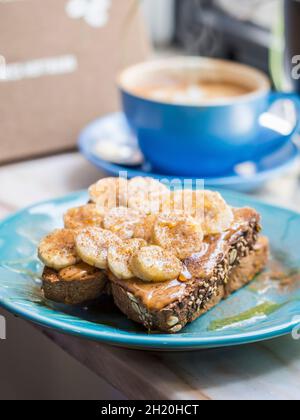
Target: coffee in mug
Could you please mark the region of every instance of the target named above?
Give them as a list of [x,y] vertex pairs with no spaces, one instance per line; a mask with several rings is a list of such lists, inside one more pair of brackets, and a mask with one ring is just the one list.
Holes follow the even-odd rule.
[[154,100],[176,104],[199,105],[206,103],[218,101],[224,101],[251,93],[251,89],[238,83],[218,81],[209,81],[203,80],[196,83],[174,82],[151,86],[135,88],[135,92],[138,96],[142,96]]

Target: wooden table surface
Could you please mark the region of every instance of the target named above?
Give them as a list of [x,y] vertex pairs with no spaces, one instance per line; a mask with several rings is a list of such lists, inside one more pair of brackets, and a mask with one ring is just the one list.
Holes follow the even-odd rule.
[[[129,399],[194,399],[198,400],[233,399],[271,399],[300,400],[300,341],[295,341],[289,336],[267,342],[233,348],[181,353],[158,353],[126,350],[110,347],[68,336],[48,330],[42,332],[66,351],[122,392]],[[34,202],[63,195],[70,192],[85,188],[103,175],[96,170],[79,155],[75,153],[35,160],[8,166],[0,167],[0,218]],[[292,208],[296,210],[300,208],[300,194],[298,168],[271,183],[255,195],[267,201]]]

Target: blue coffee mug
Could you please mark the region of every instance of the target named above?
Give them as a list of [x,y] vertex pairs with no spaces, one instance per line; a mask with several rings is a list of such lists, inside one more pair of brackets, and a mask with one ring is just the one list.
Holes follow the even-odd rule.
[[[235,165],[245,161],[258,159],[282,146],[298,128],[298,124],[291,131],[281,135],[271,130],[264,130],[261,123],[261,117],[277,100],[288,99],[293,101],[297,114],[297,121],[299,121],[300,109],[300,102],[297,97],[289,94],[272,92],[268,78],[261,72],[250,67],[222,60],[188,57],[180,57],[136,65],[122,72],[119,81],[124,112],[131,127],[137,136],[141,150],[156,172],[176,176],[204,177],[225,175],[232,171]],[[200,78],[223,81],[227,83],[238,83],[242,86],[247,86],[247,93],[237,97],[204,102],[196,105],[185,103],[173,103],[148,97],[143,92],[151,86],[158,86],[161,79],[162,87],[168,77],[182,81],[196,81]]]

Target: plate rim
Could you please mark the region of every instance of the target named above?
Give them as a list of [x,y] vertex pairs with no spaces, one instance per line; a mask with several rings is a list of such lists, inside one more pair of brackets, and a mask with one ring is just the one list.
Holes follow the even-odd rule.
[[[178,334],[177,335],[136,333],[125,331],[121,333],[111,327],[87,321],[86,322],[94,327],[87,326],[78,328],[72,327],[72,324],[49,317],[38,313],[34,313],[29,309],[17,305],[3,297],[0,291],[0,306],[12,313],[41,326],[53,329],[59,332],[102,343],[124,348],[131,348],[149,350],[191,350],[212,348],[227,347],[248,344],[277,338],[291,333],[293,329],[299,325],[299,321],[293,321],[274,327],[267,327],[257,331],[230,335],[209,337],[201,337],[197,336],[189,337]],[[40,206],[67,201],[77,200],[87,195],[86,190],[81,190],[64,196],[35,203],[16,212],[0,221],[0,231],[4,225],[12,222],[22,214]],[[251,207],[257,205],[266,207],[270,210],[280,211],[293,217],[297,216],[300,220],[300,213],[287,208],[266,203],[262,200],[258,199],[236,192],[218,189],[222,193],[233,199],[247,199]],[[55,312],[59,314],[59,311],[52,309]],[[2,267],[6,271],[10,271]],[[33,301],[31,305],[35,305]]]

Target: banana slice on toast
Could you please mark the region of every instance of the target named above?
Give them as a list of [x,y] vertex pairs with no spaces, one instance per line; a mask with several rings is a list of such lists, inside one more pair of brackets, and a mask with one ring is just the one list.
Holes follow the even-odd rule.
[[169,204],[169,208],[164,209],[165,213],[174,214],[182,214],[189,215],[193,217],[202,218],[204,217],[204,191],[197,191],[185,189],[181,189],[171,192],[171,198]]
[[234,220],[234,216],[232,208],[228,205],[221,195],[217,192],[209,191],[208,190],[204,192],[204,221],[202,226],[205,235],[212,235],[221,233],[229,229],[232,224]]
[[190,216],[182,215],[171,215],[167,216],[160,216],[157,220],[154,227],[153,243],[175,254],[180,260],[184,260],[194,254],[201,251],[203,244],[203,240],[204,236],[200,222]]
[[200,221],[201,221],[203,231],[205,236],[217,234],[224,232],[231,226],[234,218],[232,209],[225,201],[221,195],[217,192],[206,190],[198,190],[194,191],[190,190],[179,190],[171,193],[170,207],[164,212],[167,214],[180,214],[189,215]]
[[108,212],[104,218],[104,228],[114,233],[123,239],[130,239],[134,237],[135,229],[143,223],[143,217],[137,210],[131,209],[124,207],[117,207],[112,209]]
[[38,255],[40,259],[46,266],[55,270],[60,270],[75,264],[80,261],[80,259],[76,252],[75,239],[75,233],[73,230],[65,229],[58,229],[43,238],[39,245],[38,250]]
[[76,248],[77,252],[80,257],[85,263],[98,268],[103,269],[107,269],[108,265],[107,261],[108,253],[108,248],[113,245],[121,243],[121,241],[118,236],[107,230],[99,228],[86,228],[79,233],[76,237]]
[[150,178],[136,177],[129,181],[128,186],[128,207],[139,211],[145,214],[156,214],[160,212],[164,201],[170,195],[170,191],[165,185],[154,179]]
[[99,227],[103,227],[103,218],[100,213],[99,213],[95,204],[87,204],[87,205],[75,208],[68,210],[64,216],[64,222],[65,228],[70,229],[80,229],[91,226]]
[[153,214],[149,214],[142,217],[141,221],[135,226],[134,233],[133,237],[136,238],[143,239],[147,242],[150,243],[152,239],[153,233],[153,229],[158,216],[158,215]]
[[110,270],[117,278],[121,279],[128,280],[134,277],[134,275],[130,267],[130,262],[133,255],[141,248],[147,246],[146,240],[138,239],[131,239],[118,244],[111,246],[108,250],[108,266]]
[[89,192],[90,198],[92,202],[97,204],[97,210],[103,214],[108,210],[115,207],[123,206],[127,207],[128,180],[121,178],[106,178],[100,180],[89,188]]
[[147,282],[164,282],[178,278],[182,270],[183,266],[180,260],[175,255],[164,249],[158,246],[148,246],[142,248],[134,254],[131,260],[130,267],[134,275],[141,280]]

